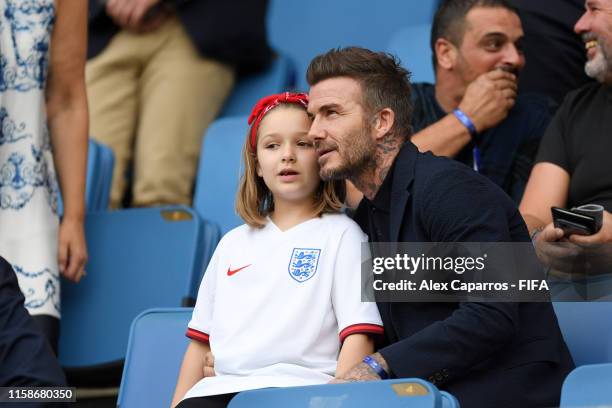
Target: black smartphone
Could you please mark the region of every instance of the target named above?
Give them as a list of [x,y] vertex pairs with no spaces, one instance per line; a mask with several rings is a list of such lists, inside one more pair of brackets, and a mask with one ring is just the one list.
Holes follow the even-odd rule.
[[591,235],[597,232],[596,222],[595,218],[565,209],[557,207],[551,207],[553,222],[554,226],[563,230],[566,236],[574,234],[579,235]]

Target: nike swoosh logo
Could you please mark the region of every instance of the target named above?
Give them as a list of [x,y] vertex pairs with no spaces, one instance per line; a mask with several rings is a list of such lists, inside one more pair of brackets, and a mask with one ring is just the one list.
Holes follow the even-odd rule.
[[232,266],[228,267],[227,274],[229,276],[231,276],[240,271],[250,266],[251,266],[251,264],[247,264],[249,265],[243,266],[243,267],[232,270],[231,267]]

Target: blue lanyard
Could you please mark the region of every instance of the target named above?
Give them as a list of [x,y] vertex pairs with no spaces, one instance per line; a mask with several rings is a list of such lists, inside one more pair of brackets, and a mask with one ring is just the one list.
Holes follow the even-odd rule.
[[479,173],[482,167],[481,164],[481,159],[480,152],[479,148],[475,145],[472,150],[473,156],[473,170]]

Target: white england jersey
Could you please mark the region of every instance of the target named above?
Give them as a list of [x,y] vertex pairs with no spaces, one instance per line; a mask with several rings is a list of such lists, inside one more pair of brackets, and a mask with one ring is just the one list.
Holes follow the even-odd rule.
[[331,214],[309,220],[282,232],[270,219],[262,230],[243,225],[231,231],[223,237],[212,258],[202,281],[193,315],[188,327],[187,336],[196,340],[208,342],[215,357],[215,376],[202,379],[186,394],[185,398],[231,393],[250,389],[307,385],[326,383],[334,377],[341,341],[347,336],[354,333],[384,334],[376,303],[361,302],[361,243],[367,241],[367,237],[354,222],[345,215]]

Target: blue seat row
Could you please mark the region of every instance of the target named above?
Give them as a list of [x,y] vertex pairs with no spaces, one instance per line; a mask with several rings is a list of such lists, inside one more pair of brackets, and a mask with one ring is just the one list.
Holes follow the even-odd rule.
[[[202,220],[191,208],[178,206],[88,213],[85,220],[85,229],[90,259],[86,267],[87,276],[78,284],[62,281],[62,334],[60,338],[60,359],[63,366],[69,369],[95,371],[96,367],[115,363],[120,364],[124,358],[131,321],[142,311],[154,307],[177,307],[191,303],[201,279],[202,260],[207,250],[209,255],[218,241],[219,232],[214,225]],[[202,234],[209,236],[208,247],[202,245]]]
[[[183,335],[193,310],[189,308],[153,309],[140,314],[131,326],[129,343],[117,407],[126,408],[142,406],[155,407],[165,407],[169,406],[184,352],[189,340]],[[259,390],[244,392],[233,399],[229,406],[235,408],[260,406],[273,407],[298,407],[325,406],[358,408],[375,406],[396,407],[459,407],[457,400],[448,393],[441,392],[431,384],[419,379],[398,379],[386,381]],[[608,390],[612,380],[612,362],[605,353],[612,343],[607,334],[602,348],[596,346],[592,352],[594,358],[600,358],[608,364],[582,365],[575,369],[564,382],[561,399],[561,408],[612,406],[612,393]],[[596,313],[587,319],[591,325],[580,325],[584,318],[575,315],[571,317],[565,313],[577,305],[568,303],[560,307],[558,302],[555,307],[560,315],[561,326],[566,337],[572,332],[572,325],[580,326],[584,340],[592,339],[591,333],[611,332],[610,326],[602,323],[609,314],[611,303],[601,303],[594,307],[605,314]],[[580,356],[582,346],[570,341],[569,346],[573,355]],[[580,304],[584,313],[593,304]]]
[[271,0],[268,12],[268,34],[270,42],[274,49],[287,56],[295,62],[297,70],[297,89],[307,90],[305,75],[307,66],[312,58],[332,48],[348,46],[360,46],[375,50],[385,50],[394,33],[404,26],[430,23],[437,4],[437,0],[408,1],[404,0],[380,0],[374,3],[367,0],[310,0],[306,2],[298,0]]
[[[184,334],[192,312],[191,308],[175,308],[173,309],[153,309],[142,313],[134,321],[130,330],[130,337],[117,406],[120,408],[145,407],[169,407],[183,355],[189,341]],[[257,407],[293,407],[297,408],[320,407],[355,408],[377,406],[415,408],[459,408],[456,398],[445,392],[440,392],[434,385],[419,379],[400,379],[375,382],[285,388],[249,391],[241,393],[232,400],[229,407],[234,408]]]

